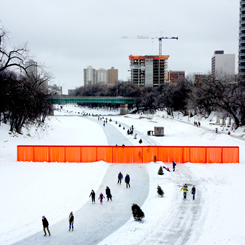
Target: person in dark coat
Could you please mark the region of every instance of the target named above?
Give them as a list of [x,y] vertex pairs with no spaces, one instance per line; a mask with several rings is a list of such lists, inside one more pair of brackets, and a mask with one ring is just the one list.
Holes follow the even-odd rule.
[[92,190],[89,196],[90,198],[91,196],[92,201],[92,205],[94,203],[95,205],[95,194],[94,190]]
[[175,171],[175,167],[176,165],[175,161],[173,161],[173,171]]
[[130,176],[127,174],[125,178],[126,188],[128,188],[129,187],[130,189]]
[[196,189],[194,184],[191,191],[191,193],[193,196],[193,200],[195,200]]
[[69,216],[69,232],[71,229],[71,227],[73,232],[74,227],[73,223],[74,225],[74,216],[72,211]]
[[111,200],[112,202],[112,197],[111,192],[109,187],[107,185],[105,192],[106,190],[107,201]]
[[51,234],[49,230],[49,225],[48,221],[45,216],[42,216],[42,222],[43,226],[44,236],[48,235],[46,233],[46,228],[49,234],[50,237],[51,235]]
[[118,183],[116,184],[121,184],[121,180],[123,179],[123,175],[120,171],[118,175]]

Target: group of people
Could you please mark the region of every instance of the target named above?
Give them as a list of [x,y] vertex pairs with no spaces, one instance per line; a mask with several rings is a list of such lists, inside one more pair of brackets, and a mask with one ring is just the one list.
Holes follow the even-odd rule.
[[[184,199],[186,199],[188,191],[188,187],[186,183],[181,189],[182,191],[183,189],[183,195]],[[191,194],[193,195],[193,200],[195,200],[196,188],[194,184],[191,190]]]
[[199,121],[197,122],[194,121],[194,126],[200,127],[201,123]]
[[[107,201],[111,200],[112,202],[112,196],[110,188],[107,186],[106,185],[105,194],[106,192]],[[92,190],[89,196],[89,198],[90,196],[92,200],[92,204],[95,204],[95,194],[94,190]],[[100,204],[103,204],[103,199],[105,198],[102,192],[101,194],[100,192],[99,196]]]
[[[51,234],[49,228],[49,223],[46,217],[44,216],[42,216],[42,222],[44,234],[45,237],[47,234],[48,231],[49,236],[51,236]],[[69,220],[69,232],[72,228],[72,232],[74,229],[74,217],[73,212],[70,212],[68,222]],[[47,229],[47,232],[46,231]]]

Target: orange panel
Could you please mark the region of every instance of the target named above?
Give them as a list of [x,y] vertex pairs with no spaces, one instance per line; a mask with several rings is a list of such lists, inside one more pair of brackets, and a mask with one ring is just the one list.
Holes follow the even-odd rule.
[[33,146],[17,146],[17,161],[33,161]]
[[116,146],[114,147],[113,148],[113,163],[122,163],[126,162],[124,160],[124,151],[125,147],[121,146]]
[[159,152],[158,154],[159,147],[145,146],[147,147],[143,147],[143,162],[146,163],[153,162],[154,160],[154,156],[156,156],[156,160],[159,161]]
[[33,162],[49,162],[49,146],[36,146],[34,147]]
[[182,154],[182,159],[181,163],[191,162],[190,161],[190,147],[186,146],[184,146],[183,148],[182,146],[182,150],[183,156]]
[[100,160],[110,163],[112,163],[112,147],[102,146],[97,146],[97,161],[101,161]]
[[78,146],[65,146],[66,162],[81,162],[80,153],[80,147]]
[[133,156],[133,163],[143,163],[143,158],[142,147],[138,147],[136,146],[134,147]]
[[170,147],[165,147],[166,146],[162,147],[159,147],[159,155],[158,157],[159,161],[166,162],[168,162],[169,148]]
[[49,155],[50,153],[49,158],[50,162],[66,162],[66,150],[65,146],[50,146]]
[[166,162],[170,163],[174,161],[177,162],[182,162],[182,161],[183,156],[182,147],[169,147],[168,161]]
[[195,163],[206,163],[206,147],[191,147],[190,150],[190,162]]
[[223,150],[223,163],[239,163],[239,147],[224,147]]
[[215,147],[217,148],[211,147],[207,147],[207,157],[206,162],[209,163],[222,163],[222,148],[220,147]]
[[82,145],[81,150],[82,155],[81,162],[93,162],[97,161],[97,147],[95,146],[83,146]]

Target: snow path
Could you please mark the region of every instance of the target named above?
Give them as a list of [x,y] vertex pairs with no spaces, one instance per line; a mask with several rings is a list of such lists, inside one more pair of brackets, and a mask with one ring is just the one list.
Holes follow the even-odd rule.
[[[149,236],[146,236],[139,244],[169,244],[169,245],[173,244],[177,245],[186,244],[195,244],[200,236],[204,222],[205,216],[207,209],[203,210],[203,207],[205,207],[205,202],[202,193],[206,193],[205,186],[201,185],[197,179],[193,175],[191,171],[184,165],[178,164],[176,168],[176,172],[172,172],[173,177],[172,178],[173,184],[175,185],[171,208],[168,212],[168,216],[159,214],[159,222],[154,228],[154,230],[149,230]],[[187,195],[187,199],[183,199],[183,193],[179,191],[185,183],[187,183],[189,191]],[[192,201],[191,189],[193,185],[196,185],[197,189],[196,199]],[[191,238],[193,242],[189,243]]]
[[[147,197],[149,189],[149,177],[144,165],[142,164],[111,164],[100,187],[96,192],[96,204],[92,204],[90,199],[80,210],[74,213],[75,220],[74,225],[74,231],[68,231],[68,217],[54,225],[50,224],[51,237],[44,237],[43,232],[39,232],[28,238],[16,243],[21,245],[30,244],[97,244],[115,231],[127,222],[132,217],[131,206],[133,203],[137,203],[138,205],[142,205]],[[98,199],[99,193],[103,192],[105,196],[105,191],[106,185],[110,187],[113,198],[113,202],[105,200],[104,201],[103,205],[100,205]],[[125,182],[121,185],[117,185],[117,176],[120,171],[122,172],[124,176],[128,173],[131,178],[131,188],[125,188]],[[41,217],[40,220],[40,229],[42,228],[41,223]],[[87,197],[81,197],[89,199],[89,193]]]
[[119,128],[118,126],[118,129],[111,124],[113,123],[108,121],[103,127],[103,125],[103,121],[101,120],[96,119],[92,117],[87,117],[86,115],[85,119],[90,120],[97,123],[102,126],[105,134],[107,138],[108,144],[108,145],[112,145],[112,146],[117,144],[119,146],[123,145],[123,144],[127,146],[132,146],[133,144],[125,137],[126,133],[126,129],[125,131],[125,135],[123,135],[123,133],[118,130]]

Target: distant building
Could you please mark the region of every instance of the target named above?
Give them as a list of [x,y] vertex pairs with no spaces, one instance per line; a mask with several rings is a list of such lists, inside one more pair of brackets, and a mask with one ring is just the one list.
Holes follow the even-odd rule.
[[118,82],[118,69],[114,69],[114,67],[111,67],[111,69],[108,69],[108,79],[109,77],[108,82],[108,84],[111,85],[116,85]]
[[185,71],[175,71],[171,70],[167,72],[166,81],[172,83],[177,84],[179,82],[183,82],[185,79]]
[[238,70],[239,74],[244,75],[245,75],[245,0],[240,0],[240,16],[239,33],[239,55],[238,60],[239,58],[238,65]]
[[199,74],[195,74],[194,77],[194,84],[197,84],[207,80],[208,78],[209,80],[209,75]]
[[216,75],[220,73],[222,74],[233,75],[235,74],[235,54],[224,54],[224,51],[222,50],[218,50],[220,51],[215,51],[211,61],[212,61],[211,68],[212,75]]
[[168,61],[169,56],[168,55],[162,56],[153,56],[149,55],[145,56],[131,56],[133,55],[129,56],[131,75],[131,81],[135,84],[140,87],[155,87],[165,83],[166,81],[167,59]]
[[118,80],[118,69],[114,69],[114,67],[111,67],[113,68],[107,70],[103,68],[101,68],[97,70],[92,67],[93,66],[89,66],[85,69],[84,70],[84,86],[92,85],[97,84],[109,85],[113,85],[117,84]]
[[84,86],[93,85],[97,83],[96,72],[95,68],[94,70],[92,66],[88,66],[87,68],[83,70],[84,72]]
[[105,84],[109,83],[108,82],[108,70],[103,69],[105,68],[99,68],[101,69],[97,70],[96,71],[97,80],[96,83]]
[[37,62],[33,61],[34,60],[30,60],[26,62],[25,65],[27,74],[32,77],[37,78]]
[[76,89],[68,89],[68,96],[74,96],[75,94]]
[[55,84],[53,85],[49,85],[48,88],[49,93],[51,93],[53,95],[60,95],[58,96],[62,95],[62,86],[58,86]]

